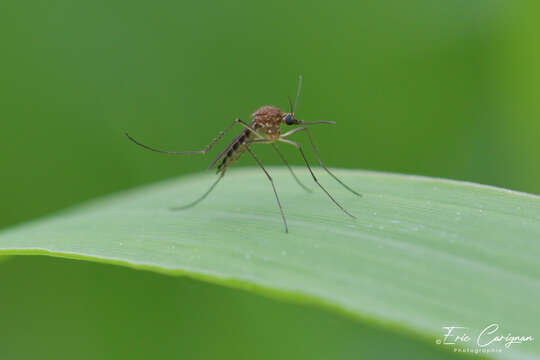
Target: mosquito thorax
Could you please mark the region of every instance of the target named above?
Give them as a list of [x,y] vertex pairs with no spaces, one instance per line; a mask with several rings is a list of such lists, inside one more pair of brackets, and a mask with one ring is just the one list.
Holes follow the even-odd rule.
[[281,123],[283,116],[282,110],[276,107],[272,106],[262,106],[254,112],[252,116],[254,120],[257,124],[261,124],[265,123],[267,124],[278,125]]
[[256,110],[253,114],[253,124],[254,128],[265,134],[269,138],[274,139],[279,137],[280,133],[280,126],[282,122],[283,118],[283,114],[282,110],[276,107],[272,106],[264,106]]

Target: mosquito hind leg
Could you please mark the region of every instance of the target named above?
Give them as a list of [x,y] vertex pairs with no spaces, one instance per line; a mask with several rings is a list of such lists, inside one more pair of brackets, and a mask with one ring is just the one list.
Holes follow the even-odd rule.
[[242,126],[255,134],[259,139],[263,139],[266,140],[266,138],[249,124],[239,119],[234,120],[239,123]]
[[206,198],[212,191],[224,176],[225,175],[225,171],[223,171],[219,176],[218,178],[203,195],[194,201],[186,205],[178,207],[171,208],[171,210],[182,210],[190,208],[196,205]]
[[172,155],[184,155],[199,154],[204,155],[224,136],[235,124],[242,120],[236,119],[224,130],[205,148],[203,150],[193,151],[175,152],[157,149],[144,144],[140,142],[132,137],[126,132],[125,133],[126,137],[133,142],[139,146],[151,151]]

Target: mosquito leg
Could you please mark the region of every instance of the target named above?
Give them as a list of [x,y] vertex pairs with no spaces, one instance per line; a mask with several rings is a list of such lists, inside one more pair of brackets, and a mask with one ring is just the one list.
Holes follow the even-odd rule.
[[249,147],[245,148],[251,155],[255,160],[264,172],[266,175],[271,184],[277,201],[282,218],[285,228],[285,232],[288,233],[288,228],[285,216],[276,189],[272,178],[262,164]]
[[178,207],[171,208],[171,210],[182,210],[190,208],[196,205],[207,197],[212,191],[223,177],[225,173],[226,172],[222,172],[218,178],[204,194],[196,200],[186,205]]
[[357,218],[355,216],[351,214],[340,205],[330,194],[319,182],[312,170],[306,157],[300,145],[297,143],[293,141],[286,139],[284,139],[280,138],[279,141],[295,146],[300,152],[314,180],[319,186],[328,196],[342,211],[348,215],[353,218]]
[[[232,146],[239,137],[243,135],[243,131],[225,147],[212,162],[208,167],[208,169],[210,169],[230,151]],[[237,118],[234,122],[239,124],[251,132],[253,132],[259,139],[257,140],[267,140],[250,125],[241,120],[242,119]]]
[[171,155],[181,155],[200,154],[205,155],[224,135],[238,122],[243,122],[239,119],[235,119],[232,123],[215,138],[207,147],[202,150],[196,151],[174,152],[157,149],[144,144],[136,140],[132,137],[126,132],[125,134],[128,138],[130,140],[136,144],[144,148],[152,151],[157,152],[163,153]]
[[342,181],[331,172],[330,171],[321,160],[319,153],[314,144],[311,136],[309,130],[305,127],[298,127],[281,135],[281,138],[283,138],[293,134],[300,131],[305,131],[312,147],[318,161],[321,167],[331,176],[339,183],[345,188],[354,194],[358,196],[363,196],[351,188]]
[[245,128],[249,130],[259,137],[261,139],[265,139],[266,141],[266,138],[262,135],[250,125],[249,124],[245,122],[240,119],[236,119],[235,121],[237,122]]
[[302,127],[295,128],[285,133],[280,136],[282,138],[288,137],[288,136],[293,134],[306,128],[304,126]]
[[294,172],[285,158],[274,143],[271,143],[272,146],[279,156],[283,162],[285,164],[296,181],[306,192],[310,193],[314,192],[313,191],[302,183],[298,178]]
[[249,144],[258,143],[264,143],[271,144],[274,149],[280,157],[281,159],[288,168],[292,175],[300,186],[308,193],[312,193],[313,191],[302,183],[297,177],[293,171],[289,164],[282,154],[275,145],[273,140],[271,140],[263,138],[264,139],[255,139],[247,142],[248,146]]

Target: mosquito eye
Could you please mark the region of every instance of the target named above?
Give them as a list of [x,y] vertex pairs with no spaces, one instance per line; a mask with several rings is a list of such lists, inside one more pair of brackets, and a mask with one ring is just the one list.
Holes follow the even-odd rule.
[[285,117],[285,121],[287,125],[292,125],[294,123],[292,117],[292,116],[293,115],[289,114]]

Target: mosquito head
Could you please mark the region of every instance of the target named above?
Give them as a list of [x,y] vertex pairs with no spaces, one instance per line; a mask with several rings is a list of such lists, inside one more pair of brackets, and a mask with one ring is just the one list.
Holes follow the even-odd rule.
[[294,113],[290,113],[290,112],[288,113],[283,113],[282,122],[286,124],[287,125],[293,125],[301,123],[295,118]]

